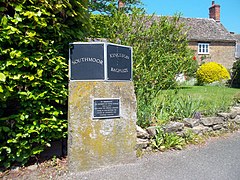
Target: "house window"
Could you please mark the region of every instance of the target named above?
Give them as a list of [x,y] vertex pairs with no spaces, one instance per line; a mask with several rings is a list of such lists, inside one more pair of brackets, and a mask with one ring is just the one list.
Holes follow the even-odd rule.
[[209,54],[209,43],[198,43],[198,54]]

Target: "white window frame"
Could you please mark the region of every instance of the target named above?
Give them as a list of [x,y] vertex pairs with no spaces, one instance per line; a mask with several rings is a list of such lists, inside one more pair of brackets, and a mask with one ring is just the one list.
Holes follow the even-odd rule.
[[198,54],[210,54],[210,52],[209,43],[198,43]]

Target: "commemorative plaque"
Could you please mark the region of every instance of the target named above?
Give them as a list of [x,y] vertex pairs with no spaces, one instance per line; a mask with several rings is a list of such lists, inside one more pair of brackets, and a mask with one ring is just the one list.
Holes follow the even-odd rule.
[[115,118],[120,117],[120,100],[119,98],[109,99],[101,98],[103,99],[94,99],[93,102],[93,118]]

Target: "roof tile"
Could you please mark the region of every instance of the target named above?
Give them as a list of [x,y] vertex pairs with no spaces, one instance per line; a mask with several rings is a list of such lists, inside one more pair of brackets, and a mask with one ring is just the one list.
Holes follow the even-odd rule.
[[234,42],[237,40],[236,39],[232,34],[228,32],[224,26],[220,23],[215,21],[214,19],[200,18],[180,18],[180,22],[184,23],[186,27],[189,27],[188,35],[188,39],[194,41],[229,41]]

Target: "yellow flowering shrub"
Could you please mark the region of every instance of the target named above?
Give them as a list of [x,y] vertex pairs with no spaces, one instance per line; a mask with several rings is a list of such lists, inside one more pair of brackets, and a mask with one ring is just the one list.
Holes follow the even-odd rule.
[[210,63],[205,63],[201,65],[198,69],[196,73],[196,77],[198,82],[198,84],[208,84],[217,81],[227,80],[230,79],[230,75],[226,68],[222,65],[215,62],[208,62]]

